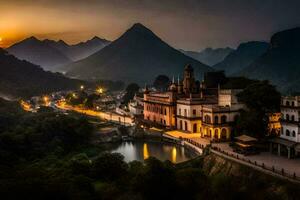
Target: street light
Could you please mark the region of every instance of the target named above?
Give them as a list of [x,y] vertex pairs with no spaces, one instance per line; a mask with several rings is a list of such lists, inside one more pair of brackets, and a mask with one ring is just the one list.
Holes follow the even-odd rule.
[[80,88],[82,91],[84,89],[84,85],[81,85]]
[[103,92],[103,88],[99,87],[99,89],[98,87],[96,91],[98,94],[102,94]]

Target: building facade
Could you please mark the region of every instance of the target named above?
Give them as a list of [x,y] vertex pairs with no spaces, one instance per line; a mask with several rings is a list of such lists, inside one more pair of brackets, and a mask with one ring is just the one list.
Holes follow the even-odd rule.
[[300,96],[283,96],[281,100],[281,129],[279,137],[276,138],[271,140],[270,145],[270,150],[274,152],[274,150],[278,153],[279,157],[281,155],[287,156],[289,158],[296,157],[300,155],[300,128],[299,130],[300,122],[300,118],[299,120],[300,112]]
[[[215,81],[210,81],[208,85],[212,87],[207,87],[205,77],[202,84],[195,80],[193,68],[188,64],[184,69],[184,76],[182,80],[179,79],[175,84],[174,77],[168,92],[151,92],[147,89],[145,90],[144,97],[144,120],[161,125],[167,128],[177,129],[187,133],[199,133],[202,137],[206,137],[212,140],[226,140],[230,138],[231,130],[231,124],[239,114],[239,110],[245,106],[237,101],[236,95],[240,90],[229,89],[225,90],[219,88],[218,79]],[[214,73],[210,71],[210,80]]]

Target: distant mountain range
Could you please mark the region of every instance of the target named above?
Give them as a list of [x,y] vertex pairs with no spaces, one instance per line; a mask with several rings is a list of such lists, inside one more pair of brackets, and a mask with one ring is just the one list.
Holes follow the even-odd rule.
[[202,77],[205,72],[214,70],[212,68],[196,60],[185,55],[179,51],[173,48],[163,41],[150,30],[141,24],[135,24],[129,29],[119,38],[96,53],[84,59],[66,66],[68,76],[75,77],[81,79],[101,79],[122,80],[128,82],[136,82],[142,84],[146,82],[151,82],[158,74],[175,75],[181,75],[186,64],[190,64],[194,67],[197,78]]
[[87,57],[100,50],[107,45],[110,44],[110,41],[103,39],[100,38],[95,36],[95,37],[85,42],[81,42],[77,44],[73,45],[69,45],[67,44],[62,40],[57,41],[49,40],[44,40],[48,45],[55,48],[61,52],[73,61],[77,61]]
[[47,72],[38,66],[30,63],[24,60],[19,60],[14,56],[9,54],[4,50],[0,48],[0,92],[1,96],[18,97],[28,97],[41,94],[45,94],[50,92],[62,90],[74,89],[78,88],[84,81],[75,80],[65,77],[61,74],[57,73]]
[[56,71],[59,67],[86,57],[96,52],[111,42],[95,37],[93,39],[73,45],[69,45],[61,40],[57,41],[49,40],[39,40],[33,36],[22,41],[17,43],[6,49],[9,53],[16,56],[17,58],[26,60],[37,65],[39,65],[46,70]]
[[299,92],[300,90],[300,31],[300,27],[291,29],[279,32],[275,34],[271,37],[270,43],[270,47],[265,53],[244,69],[238,74],[251,78],[260,79],[265,79],[269,80],[274,84],[282,91],[286,93]]
[[266,42],[251,41],[246,43],[241,43],[236,50],[231,51],[224,59],[224,60],[217,64],[212,67],[216,69],[217,70],[224,70],[227,75],[230,75],[237,74],[242,70],[247,67],[254,61],[257,59],[266,52],[270,45]]
[[207,65],[212,66],[224,60],[225,57],[233,51],[234,51],[234,49],[227,47],[225,48],[217,48],[215,49],[211,48],[207,48],[199,52],[193,51],[191,51],[179,50],[186,55],[191,57]]

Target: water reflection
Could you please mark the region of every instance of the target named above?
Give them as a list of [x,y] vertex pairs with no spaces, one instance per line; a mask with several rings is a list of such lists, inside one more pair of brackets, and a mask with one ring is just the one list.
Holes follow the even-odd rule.
[[145,161],[148,157],[149,159],[149,153],[147,143],[144,143],[143,150],[143,158]]
[[158,142],[157,142],[129,141],[131,142],[124,142],[111,151],[111,152],[115,152],[120,153],[125,156],[125,161],[128,162],[135,160],[143,161],[144,160],[150,157],[150,156],[155,157],[161,160],[169,160],[174,163],[182,162],[192,158],[194,156],[192,152],[189,151],[184,149],[184,147],[178,146],[173,144],[169,144]]

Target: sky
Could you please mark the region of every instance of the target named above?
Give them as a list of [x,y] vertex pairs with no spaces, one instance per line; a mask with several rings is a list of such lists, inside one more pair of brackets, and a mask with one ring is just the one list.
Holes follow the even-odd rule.
[[41,39],[47,38],[56,40],[62,39],[71,44],[90,39],[95,35],[109,40],[115,40],[133,24],[139,22],[145,25],[165,41],[174,47],[189,50],[194,50],[198,51],[209,46],[215,48],[229,46],[235,48],[239,43],[253,40],[268,41],[273,33],[282,30],[295,27],[300,25],[300,0],[0,0],[0,47],[7,47],[16,42],[33,35]]

